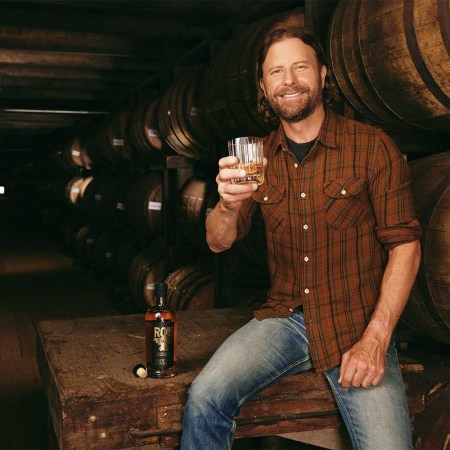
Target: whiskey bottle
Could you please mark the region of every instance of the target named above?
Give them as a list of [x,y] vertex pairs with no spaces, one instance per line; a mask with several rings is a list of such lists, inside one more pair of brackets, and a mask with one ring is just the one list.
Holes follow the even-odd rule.
[[145,315],[146,355],[146,361],[148,376],[155,378],[167,378],[175,375],[177,330],[178,320],[176,311],[166,304],[167,290],[167,283],[155,283],[154,298],[154,305],[149,308]]

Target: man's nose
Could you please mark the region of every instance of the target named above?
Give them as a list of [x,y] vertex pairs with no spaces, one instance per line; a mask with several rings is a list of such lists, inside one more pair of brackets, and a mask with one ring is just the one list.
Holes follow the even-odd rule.
[[296,83],[296,79],[294,69],[289,69],[291,70],[287,70],[284,72],[284,76],[283,83],[286,85],[291,85]]

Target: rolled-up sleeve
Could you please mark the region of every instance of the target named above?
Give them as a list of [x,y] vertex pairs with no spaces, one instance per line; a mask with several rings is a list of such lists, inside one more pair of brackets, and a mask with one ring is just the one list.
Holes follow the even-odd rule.
[[411,177],[409,168],[393,140],[384,133],[380,133],[369,184],[369,194],[376,223],[375,232],[379,240],[388,251],[398,245],[420,239],[421,235],[421,227],[416,215],[411,188]]

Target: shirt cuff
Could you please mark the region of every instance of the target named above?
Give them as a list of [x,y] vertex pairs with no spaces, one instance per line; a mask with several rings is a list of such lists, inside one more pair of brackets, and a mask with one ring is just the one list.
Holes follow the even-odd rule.
[[412,221],[405,223],[400,224],[394,227],[385,227],[387,228],[376,227],[375,231],[378,238],[383,245],[386,250],[389,250],[399,245],[417,240],[421,238],[422,233],[420,223],[416,220],[412,220]]

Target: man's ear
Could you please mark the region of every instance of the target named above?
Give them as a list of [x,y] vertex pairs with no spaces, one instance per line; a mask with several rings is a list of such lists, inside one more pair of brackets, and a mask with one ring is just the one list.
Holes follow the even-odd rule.
[[263,81],[261,78],[259,81],[260,87],[266,97],[266,93],[264,87]]
[[321,75],[322,85],[322,89],[324,88],[325,84],[325,80],[327,72],[327,69],[325,65],[324,64],[321,68]]

